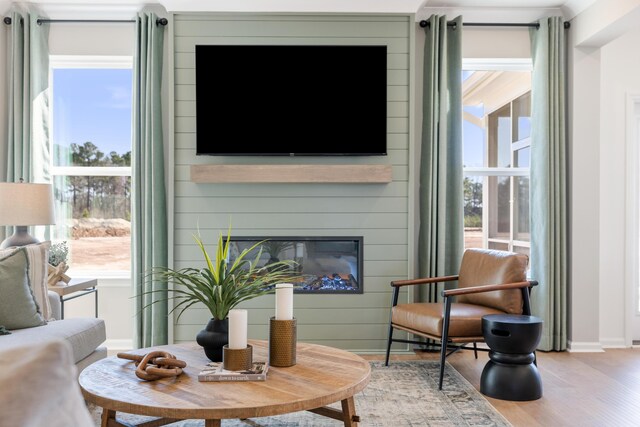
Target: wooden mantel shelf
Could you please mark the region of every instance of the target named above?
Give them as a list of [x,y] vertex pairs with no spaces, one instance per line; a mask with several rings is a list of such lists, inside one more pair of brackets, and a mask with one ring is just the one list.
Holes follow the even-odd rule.
[[377,184],[390,183],[392,179],[392,170],[391,165],[364,165],[360,164],[340,165],[319,165],[315,164],[295,165],[226,165],[191,165],[191,181],[197,183],[350,183]]

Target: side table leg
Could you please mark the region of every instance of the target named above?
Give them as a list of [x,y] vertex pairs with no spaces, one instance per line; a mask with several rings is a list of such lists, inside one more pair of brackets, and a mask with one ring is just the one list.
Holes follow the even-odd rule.
[[221,420],[217,419],[209,419],[205,420],[205,427],[221,427]]
[[360,419],[355,412],[355,404],[353,396],[348,398],[341,401],[345,427],[358,427]]

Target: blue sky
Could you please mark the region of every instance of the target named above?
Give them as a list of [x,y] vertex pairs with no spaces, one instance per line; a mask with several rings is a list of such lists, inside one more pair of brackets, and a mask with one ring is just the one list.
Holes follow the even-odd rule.
[[131,131],[132,69],[53,69],[53,133],[54,143],[68,147],[72,143],[81,144],[89,140],[107,155],[112,151],[122,154],[131,150]]

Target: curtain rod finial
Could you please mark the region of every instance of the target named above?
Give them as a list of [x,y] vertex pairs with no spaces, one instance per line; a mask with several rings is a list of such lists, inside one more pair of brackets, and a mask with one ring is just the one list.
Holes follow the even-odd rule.
[[429,22],[426,20],[421,20],[419,23],[420,27],[424,28],[428,26],[429,26]]
[[4,17],[3,21],[6,25],[10,25],[12,23],[12,19],[9,17]]
[[166,18],[159,18],[156,20],[156,24],[162,25],[165,26],[168,24],[168,19]]

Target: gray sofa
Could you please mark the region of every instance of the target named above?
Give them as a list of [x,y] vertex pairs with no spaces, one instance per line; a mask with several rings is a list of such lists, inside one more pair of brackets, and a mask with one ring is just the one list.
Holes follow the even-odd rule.
[[[105,323],[102,319],[90,318],[67,318],[69,319],[51,321],[42,326],[15,330],[11,330],[11,334],[0,336],[0,349],[4,350],[29,344],[40,343],[49,340],[56,340],[63,339],[71,344],[74,362],[79,372],[90,364],[107,356],[107,348],[101,345],[106,339]],[[60,319],[60,302],[57,294],[49,291],[49,298],[54,318]]]

